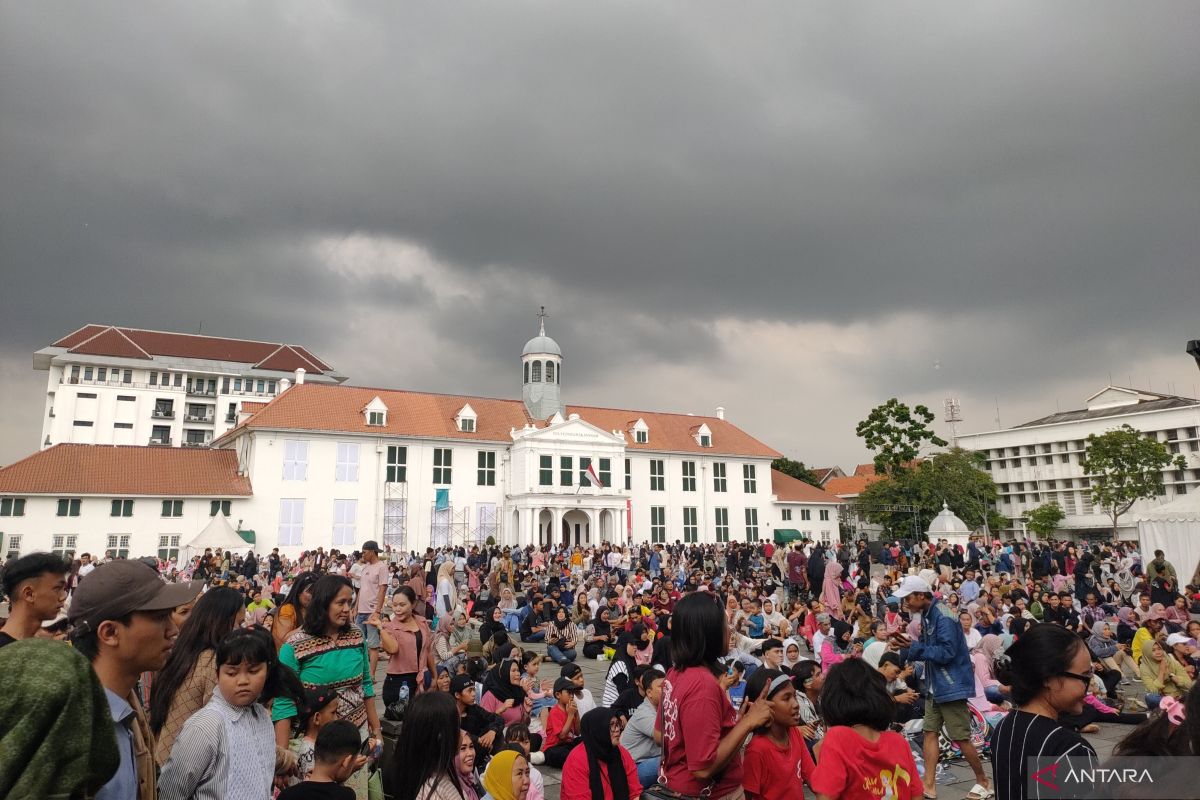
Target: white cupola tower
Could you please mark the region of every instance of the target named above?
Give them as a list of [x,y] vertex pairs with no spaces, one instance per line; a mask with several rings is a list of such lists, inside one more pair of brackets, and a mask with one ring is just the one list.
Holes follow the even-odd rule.
[[563,357],[559,345],[551,338],[546,335],[545,326],[546,313],[543,306],[539,314],[539,334],[526,343],[522,352],[522,399],[531,417],[537,420],[544,420],[565,411],[561,401],[561,372]]

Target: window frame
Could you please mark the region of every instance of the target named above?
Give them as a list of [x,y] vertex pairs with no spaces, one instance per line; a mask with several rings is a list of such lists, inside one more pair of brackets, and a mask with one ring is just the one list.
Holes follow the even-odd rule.
[[745,494],[757,494],[757,473],[755,464],[743,464],[743,490]]
[[650,479],[649,481],[650,491],[665,491],[666,472],[664,459],[650,459]]
[[338,441],[335,448],[335,482],[357,483],[359,479],[360,444],[356,442],[346,442]]
[[696,461],[692,460],[686,460],[681,462],[682,482],[682,491],[687,492],[695,492],[697,488],[696,475]]
[[666,506],[650,506],[650,529],[651,543],[665,543],[667,534],[666,523]]
[[134,500],[127,498],[112,498],[110,508],[110,517],[121,517],[128,518],[133,516]]
[[477,457],[477,486],[496,486],[496,451],[492,450],[479,450]]
[[307,481],[309,447],[309,441],[300,439],[284,439],[283,470],[283,481]]
[[725,543],[729,543],[729,524],[728,507],[714,507],[715,534],[717,542]]
[[179,518],[183,517],[184,500],[180,499],[162,499],[161,518]]
[[745,529],[747,543],[760,541],[760,529],[758,517],[758,509],[753,507],[747,507],[745,510],[745,520],[746,524]]
[[435,447],[433,450],[433,483],[436,485],[452,485],[453,470],[452,457],[453,449],[448,447]]
[[728,483],[726,462],[719,461],[712,464],[713,470],[713,489],[714,493],[725,493],[728,491],[727,486]]
[[539,454],[539,486],[547,486],[552,487],[554,484],[554,473],[553,456],[548,454]]
[[564,455],[560,455],[559,460],[559,485],[563,487],[570,487],[574,486],[574,467],[575,461],[574,456]]
[[686,506],[682,508],[683,528],[683,539],[684,543],[694,543],[698,542],[698,508],[694,506]]
[[385,483],[407,483],[407,445],[388,445],[385,455]]
[[0,516],[5,517],[21,517],[25,516],[26,498],[9,497],[7,498],[0,498]]

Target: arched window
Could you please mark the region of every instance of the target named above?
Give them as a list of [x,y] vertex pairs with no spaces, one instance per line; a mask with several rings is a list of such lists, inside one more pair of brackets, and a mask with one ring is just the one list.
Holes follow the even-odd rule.
[[524,366],[524,383],[529,383],[530,373],[530,363],[525,361]]
[[555,383],[555,366],[553,361],[546,361],[546,382],[551,383]]
[[532,382],[541,382],[542,379],[541,374],[541,367],[542,365],[540,361],[534,361],[532,364]]

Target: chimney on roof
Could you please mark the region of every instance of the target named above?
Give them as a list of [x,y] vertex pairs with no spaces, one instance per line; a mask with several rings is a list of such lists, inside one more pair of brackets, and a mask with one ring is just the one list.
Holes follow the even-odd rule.
[[716,409],[716,417],[721,420],[725,420],[725,407],[719,405]]
[[302,385],[304,382],[305,371],[304,368],[297,368],[295,371],[295,385]]
[[286,391],[291,386],[291,382],[285,378],[280,380],[279,385],[279,393],[281,394]]

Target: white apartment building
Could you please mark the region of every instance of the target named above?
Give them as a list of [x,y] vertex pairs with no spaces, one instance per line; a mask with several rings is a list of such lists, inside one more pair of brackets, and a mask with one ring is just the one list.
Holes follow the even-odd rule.
[[202,447],[235,426],[244,401],[267,401],[283,390],[294,375],[318,383],[340,383],[346,379],[301,346],[91,324],[84,326],[34,354],[33,368],[48,371],[41,447],[64,443]]
[[[812,538],[834,540],[838,530],[838,498],[771,470],[777,452],[727,421],[722,408],[712,417],[562,405],[562,350],[542,331],[524,347],[521,359],[522,400],[510,400],[345,386],[334,383],[296,382],[266,402],[241,405],[239,425],[213,439],[212,449],[74,447],[114,469],[112,452],[152,451],[165,458],[219,454],[211,479],[219,481],[185,492],[179,484],[160,485],[151,473],[125,466],[136,486],[88,493],[55,474],[73,472],[69,465],[37,470],[49,483],[32,482],[30,469],[0,468],[0,503],[23,504],[26,518],[0,518],[7,553],[70,546],[54,537],[76,535],[75,551],[107,549],[113,535],[119,552],[125,535],[133,556],[170,548],[178,535],[184,544],[208,523],[213,500],[223,500],[242,531],[253,530],[257,552],[276,546],[292,555],[318,547],[351,551],[370,538],[404,551],[449,544],[512,544],[764,540],[777,528],[798,530]],[[165,499],[183,499],[179,530],[168,530],[153,511]],[[110,502],[127,497],[135,499],[132,522],[103,517]],[[57,518],[58,499],[86,499],[78,523]],[[242,487],[245,493],[218,492],[219,487]]]
[[235,453],[219,450],[59,444],[38,452],[0,470],[0,551],[7,560],[32,551],[136,557],[150,555],[171,559],[218,514],[228,516],[235,527],[243,515],[251,490],[249,480],[238,474]]
[[1087,437],[1127,424],[1165,444],[1172,453],[1183,455],[1187,461],[1186,469],[1165,471],[1162,497],[1138,502],[1119,522],[1121,538],[1136,538],[1136,516],[1177,497],[1200,490],[1200,400],[1109,385],[1087,399],[1084,408],[1052,414],[1012,428],[958,436],[959,446],[986,454],[986,467],[999,488],[998,510],[1010,520],[1009,534],[1024,534],[1023,519],[1030,509],[1047,502],[1057,502],[1067,515],[1060,527],[1070,534],[1096,539],[1111,536],[1111,520],[1092,504],[1089,478],[1080,467]]

